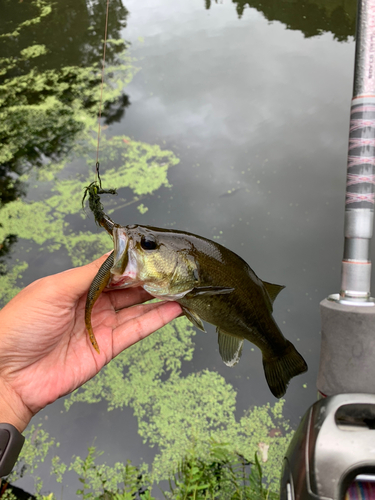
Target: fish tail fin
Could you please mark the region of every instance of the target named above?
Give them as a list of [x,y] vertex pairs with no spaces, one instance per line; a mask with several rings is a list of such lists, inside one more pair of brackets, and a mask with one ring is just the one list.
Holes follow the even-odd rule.
[[290,380],[295,376],[307,371],[308,367],[305,361],[295,348],[291,342],[287,341],[287,346],[282,356],[272,357],[267,357],[263,355],[263,365],[267,382],[272,393],[276,398],[281,398],[285,393]]

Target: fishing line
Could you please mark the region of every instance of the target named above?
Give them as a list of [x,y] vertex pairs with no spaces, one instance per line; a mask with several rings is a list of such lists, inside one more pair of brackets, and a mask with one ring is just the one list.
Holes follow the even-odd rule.
[[101,117],[103,97],[104,76],[107,38],[109,5],[109,0],[107,0],[106,8],[105,29],[103,48],[103,54],[101,78],[101,85],[98,118],[98,132],[97,139],[96,162],[96,173],[97,179],[85,188],[84,195],[82,201],[82,206],[84,209],[84,203],[87,195],[88,196],[90,209],[94,213],[96,222],[104,227],[108,230],[107,220],[108,221],[112,222],[104,212],[104,208],[100,201],[100,194],[117,194],[116,189],[103,189],[99,171],[100,164],[99,163],[99,152],[101,128]]
[[99,173],[99,149],[100,143],[101,125],[101,121],[102,105],[103,97],[104,75],[105,68],[106,46],[107,38],[108,22],[109,4],[109,0],[107,0],[106,7],[105,31],[104,37],[103,50],[102,70],[101,77],[101,85],[100,98],[98,118],[98,132],[97,141],[96,164],[96,169],[97,179],[101,189],[101,181]]

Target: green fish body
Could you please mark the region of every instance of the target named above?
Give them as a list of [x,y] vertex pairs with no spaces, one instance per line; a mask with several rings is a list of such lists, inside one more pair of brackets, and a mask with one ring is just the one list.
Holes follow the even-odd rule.
[[110,289],[141,286],[153,296],[166,300],[173,300],[180,304],[185,314],[194,325],[204,331],[203,320],[217,326],[219,351],[224,362],[231,367],[240,360],[244,338],[256,345],[262,351],[265,374],[271,392],[278,398],[283,396],[291,378],[307,370],[307,365],[302,357],[280,331],[272,315],[272,304],[277,295],[284,287],[264,282],[258,278],[246,262],[236,254],[219,244],[199,236],[184,232],[137,225],[123,226],[114,225],[112,234],[114,241],[114,253],[109,257],[111,266],[110,273],[106,270],[105,281]]

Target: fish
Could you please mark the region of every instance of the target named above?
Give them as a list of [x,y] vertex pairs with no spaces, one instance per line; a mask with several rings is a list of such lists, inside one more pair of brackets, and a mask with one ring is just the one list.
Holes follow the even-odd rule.
[[[178,302],[186,316],[196,328],[205,331],[204,321],[215,325],[218,335],[219,354],[227,366],[235,366],[240,360],[245,339],[261,349],[265,377],[272,394],[279,399],[284,395],[291,378],[307,371],[307,364],[291,342],[284,337],[272,315],[274,300],[284,287],[261,280],[241,257],[218,243],[192,233],[141,225],[121,226],[112,222],[110,229],[114,243],[114,250],[100,268],[89,292],[85,318],[91,341],[95,339],[90,321],[91,311],[96,299],[105,287],[111,290],[142,286],[151,296],[161,299]],[[95,340],[94,347],[99,349]]]

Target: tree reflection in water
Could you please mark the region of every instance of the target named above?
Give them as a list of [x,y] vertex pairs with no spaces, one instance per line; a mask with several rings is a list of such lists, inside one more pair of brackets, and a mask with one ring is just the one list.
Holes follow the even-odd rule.
[[[25,188],[19,178],[30,167],[41,166],[51,160],[58,160],[69,152],[84,125],[78,111],[83,110],[91,116],[97,116],[98,108],[103,32],[105,24],[106,7],[105,2],[84,0],[33,0],[17,2],[10,0],[0,0],[0,101],[0,206],[25,195]],[[120,0],[112,0],[109,7],[108,36],[109,41],[106,53],[107,64],[114,66],[120,62],[120,56],[126,47],[126,43],[120,39],[120,32],[126,25],[127,11]],[[119,97],[105,101],[102,115],[107,124],[120,120],[130,99],[123,92]]]
[[[268,21],[278,21],[286,25],[287,29],[301,31],[306,37],[310,37],[320,35],[325,32],[331,32],[336,40],[341,41],[346,41],[350,36],[354,36],[355,32],[356,10],[357,0],[277,0],[279,1],[269,0],[232,0],[240,19],[243,15],[245,8],[249,7],[261,12]],[[212,2],[211,0],[204,0],[206,9],[210,9]]]

